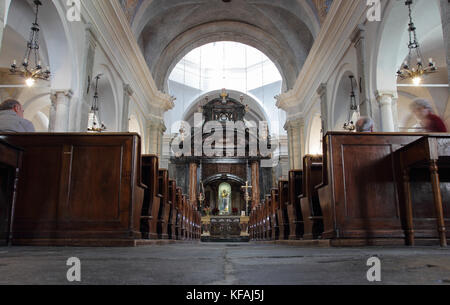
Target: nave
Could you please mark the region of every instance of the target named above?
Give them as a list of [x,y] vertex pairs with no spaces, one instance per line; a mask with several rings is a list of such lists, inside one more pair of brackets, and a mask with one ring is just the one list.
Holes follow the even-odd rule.
[[[66,274],[69,268],[65,262],[71,257],[78,257],[81,262],[81,284],[110,285],[138,285],[142,284],[155,285],[257,285],[322,285],[414,284],[437,285],[450,284],[450,250],[433,247],[411,249],[390,247],[358,248],[304,248],[271,244],[241,243],[232,244],[222,243],[180,243],[171,245],[130,248],[68,248],[24,247],[0,248],[0,285],[9,284],[35,284],[74,285],[66,280]],[[366,276],[368,271],[367,260],[373,256],[380,258],[382,262],[381,283],[369,283]]]

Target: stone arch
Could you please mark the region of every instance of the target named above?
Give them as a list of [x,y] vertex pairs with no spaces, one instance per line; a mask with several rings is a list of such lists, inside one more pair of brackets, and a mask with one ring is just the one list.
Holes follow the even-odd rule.
[[[163,52],[155,65],[153,74],[158,88],[162,88],[168,93],[167,82],[169,77],[173,69],[183,57],[193,50],[209,43],[224,41],[228,41],[237,42],[248,45],[257,49],[267,56],[276,66],[283,80],[282,91],[285,91],[293,87],[299,72],[296,68],[297,64],[292,59],[294,56],[281,47],[275,39],[257,27],[239,22],[228,21],[203,24],[181,34],[168,45]],[[220,31],[216,30],[220,27]]]
[[[406,7],[402,1],[387,1],[379,28],[378,35],[375,45],[376,49],[371,60],[370,74],[373,91],[386,92],[397,92],[397,81],[396,72],[408,54],[408,34],[407,30],[408,26],[408,12]],[[440,12],[439,1],[413,1],[413,18],[417,28],[419,43],[421,43],[431,31],[437,27],[442,27],[442,24]]]
[[[349,77],[351,75],[357,76],[352,71],[349,64],[345,63],[340,68],[338,71],[335,84],[334,85],[332,93],[332,98],[330,106],[330,115],[328,119],[331,123],[331,130],[342,130],[342,128],[338,127],[338,124],[342,123],[342,126],[347,119],[350,107],[350,95],[351,87]],[[358,95],[358,89],[354,91]],[[358,102],[358,96],[357,99]]]
[[316,113],[312,115],[309,124],[308,128],[306,141],[307,145],[307,150],[309,154],[318,155],[318,154],[322,154],[322,123],[321,116],[320,112],[316,112]]
[[110,68],[105,64],[99,64],[97,68],[94,71],[94,76],[102,74],[98,84],[99,102],[99,110],[100,120],[105,123],[108,132],[115,132],[119,130],[120,115],[119,102],[118,95],[119,97],[119,92],[117,92],[120,88],[114,78],[114,76]]

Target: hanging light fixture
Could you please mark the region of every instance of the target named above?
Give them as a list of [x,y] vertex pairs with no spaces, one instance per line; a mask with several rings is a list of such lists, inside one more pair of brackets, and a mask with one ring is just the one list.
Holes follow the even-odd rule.
[[[428,65],[424,66],[422,59],[422,55],[418,41],[417,37],[416,28],[412,18],[412,11],[411,6],[414,2],[412,0],[408,0],[404,4],[408,6],[409,14],[409,26],[408,30],[409,34],[409,45],[408,43],[409,52],[407,60],[403,64],[401,68],[397,71],[397,77],[402,80],[411,79],[414,85],[418,86],[422,81],[424,76],[437,71],[436,63],[434,62],[432,58],[429,58]],[[416,62],[415,67],[412,61],[414,53],[416,57]]]
[[353,84],[354,76],[352,75],[349,76],[351,83],[350,106],[350,110],[347,122],[344,125],[344,130],[351,131],[351,132],[356,130],[355,122],[352,120],[356,113],[356,117],[359,118],[360,116],[359,107],[356,100],[356,96]]
[[[27,86],[31,87],[35,84],[36,80],[49,80],[51,73],[49,67],[44,70],[42,69],[40,57],[39,52],[40,47],[39,44],[39,37],[40,27],[38,21],[39,7],[43,4],[38,0],[33,0],[36,7],[35,12],[35,19],[31,27],[30,39],[27,43],[27,47],[21,68],[18,69],[16,59],[11,66],[10,71],[13,75],[21,76],[25,78]],[[32,65],[32,60],[34,62]]]
[[95,91],[93,99],[93,103],[91,109],[89,113],[88,127],[88,131],[93,132],[101,132],[107,130],[106,126],[102,123],[100,123],[99,110],[98,101],[99,97],[98,92],[98,84],[99,80],[102,75],[103,74],[100,74],[95,77],[96,81],[95,87]]

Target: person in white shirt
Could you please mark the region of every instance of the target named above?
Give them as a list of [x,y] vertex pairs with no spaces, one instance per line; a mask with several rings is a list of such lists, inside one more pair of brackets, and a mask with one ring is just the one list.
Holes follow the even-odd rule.
[[35,132],[35,129],[32,123],[24,118],[24,111],[22,106],[17,100],[9,99],[0,104],[0,132],[7,133],[22,133]]

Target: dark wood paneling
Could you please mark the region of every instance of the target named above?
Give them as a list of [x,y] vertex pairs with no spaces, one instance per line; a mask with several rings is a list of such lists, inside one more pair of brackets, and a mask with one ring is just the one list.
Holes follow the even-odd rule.
[[[328,238],[351,239],[404,238],[404,210],[400,203],[403,196],[401,185],[401,173],[399,173],[399,162],[392,154],[400,148],[413,142],[426,134],[379,133],[361,134],[329,132],[324,140],[324,151],[326,163],[325,170],[326,183],[319,189],[320,195],[320,203],[324,217],[325,231],[323,237]],[[436,221],[433,215],[433,200],[429,177],[418,171],[411,175],[412,182],[411,186],[414,215],[414,223],[417,237],[437,237],[436,229]],[[441,184],[447,224],[450,224],[448,211],[450,207],[450,183],[444,179]]]
[[304,233],[304,227],[303,216],[301,210],[300,200],[299,198],[303,192],[303,170],[293,170],[289,172],[289,204],[287,208],[288,209],[289,225],[290,230],[289,239],[292,240],[297,240],[302,238]]
[[98,135],[76,134],[7,134],[3,135],[8,142],[24,148],[23,177],[20,181],[14,221],[14,244],[39,244],[38,240],[46,240],[45,244],[69,244],[81,245],[89,240],[101,240],[113,246],[115,240],[126,240],[140,238],[139,221],[141,214],[144,187],[141,183],[140,137],[136,134],[108,134]]

